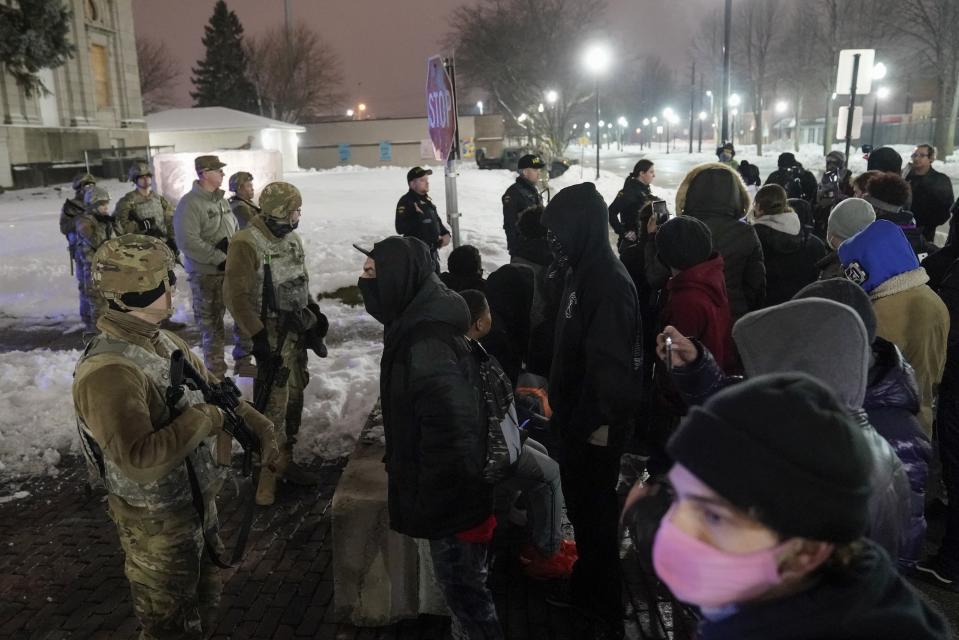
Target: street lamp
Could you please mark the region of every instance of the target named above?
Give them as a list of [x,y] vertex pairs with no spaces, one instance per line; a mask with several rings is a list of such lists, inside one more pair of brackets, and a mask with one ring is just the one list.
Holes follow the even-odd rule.
[[735,120],[738,115],[738,108],[733,108],[730,112],[730,142],[735,143],[735,136],[736,126]]
[[348,109],[346,112],[347,117],[352,118],[354,115],[354,110],[352,109]]
[[707,114],[704,110],[698,113],[699,124],[698,147],[698,152],[702,153],[703,130],[704,122],[707,118]]
[[[597,123],[597,129],[603,125],[599,125],[600,115],[600,77],[605,74],[612,61],[612,57],[610,49],[605,44],[599,43],[594,43],[585,50],[583,57],[583,62],[588,72],[594,76],[595,82],[595,95],[596,99],[595,108],[595,119]],[[597,134],[596,143],[596,179],[598,180],[600,176],[600,138]]]
[[481,101],[477,101],[476,106],[480,115],[483,115],[483,111],[484,107],[483,101],[479,100]]
[[545,95],[547,103],[551,104],[555,104],[558,99],[558,92],[554,90],[548,90]]
[[737,94],[732,94],[729,99],[729,106],[735,108],[741,105],[741,97]]
[[874,106],[872,118],[872,124],[870,136],[870,144],[874,149],[875,141],[875,135],[877,126],[878,114],[878,107],[880,100],[883,100],[889,97],[890,93],[890,89],[884,86],[878,88],[874,100]]
[[360,103],[358,106],[359,115],[360,119],[363,119],[365,111],[366,111],[367,107],[365,103]]
[[779,123],[779,138],[782,139],[784,134],[783,118],[782,117],[788,109],[788,102],[784,100],[781,100],[776,103],[775,108],[776,113],[780,116]]
[[539,103],[537,110],[539,113],[543,113],[545,110],[544,104],[543,103]]
[[887,68],[885,64],[881,62],[877,62],[873,68],[872,76],[872,80],[880,80],[886,77],[887,72]]
[[662,112],[664,121],[666,122],[666,154],[670,153],[670,125],[672,121],[674,114],[673,110],[670,107],[666,107]]

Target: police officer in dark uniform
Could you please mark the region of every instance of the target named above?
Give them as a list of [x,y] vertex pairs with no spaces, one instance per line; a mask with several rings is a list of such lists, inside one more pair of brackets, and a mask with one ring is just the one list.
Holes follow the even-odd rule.
[[532,212],[541,213],[543,205],[538,186],[541,175],[540,170],[544,168],[545,164],[539,155],[527,154],[520,158],[517,165],[518,175],[515,181],[502,196],[503,212],[503,227],[506,234],[508,253],[514,258],[522,242],[519,226],[524,214]]
[[657,199],[651,192],[650,187],[656,176],[654,164],[650,159],[641,159],[635,165],[633,170],[627,177],[622,188],[609,208],[609,223],[619,238],[618,245],[621,255],[625,246],[630,246],[637,243],[639,234],[639,213],[647,203]]
[[435,272],[440,274],[440,267],[438,249],[447,246],[451,239],[450,232],[441,221],[435,205],[428,195],[429,187],[429,177],[434,171],[417,166],[407,173],[409,191],[400,198],[396,206],[395,227],[397,234],[407,237],[416,237],[429,246]]

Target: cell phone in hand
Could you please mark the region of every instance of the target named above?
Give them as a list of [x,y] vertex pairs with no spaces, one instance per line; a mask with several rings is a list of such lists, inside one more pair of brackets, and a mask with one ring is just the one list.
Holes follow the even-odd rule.
[[653,201],[652,210],[656,218],[656,223],[659,227],[669,220],[669,213],[666,201],[662,200]]
[[665,360],[666,368],[668,373],[672,373],[673,367],[673,361],[672,357],[673,347],[673,342],[670,336],[666,336],[665,341],[665,346],[666,356]]

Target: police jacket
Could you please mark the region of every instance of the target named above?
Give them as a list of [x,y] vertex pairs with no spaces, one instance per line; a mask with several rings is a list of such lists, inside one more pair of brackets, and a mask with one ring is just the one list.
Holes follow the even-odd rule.
[[506,235],[508,252],[512,256],[518,247],[521,239],[518,225],[522,213],[532,207],[542,206],[542,200],[535,184],[531,183],[522,176],[517,176],[516,180],[505,192],[502,197],[503,219],[503,227]]
[[438,248],[438,238],[450,233],[441,220],[437,212],[436,206],[427,194],[419,195],[411,189],[400,198],[396,206],[395,227],[397,234],[407,237],[414,237],[425,243],[429,248],[434,250]]
[[609,223],[617,235],[622,236],[628,231],[638,232],[639,218],[639,212],[647,203],[655,199],[648,184],[631,177],[625,180],[623,187],[609,207]]

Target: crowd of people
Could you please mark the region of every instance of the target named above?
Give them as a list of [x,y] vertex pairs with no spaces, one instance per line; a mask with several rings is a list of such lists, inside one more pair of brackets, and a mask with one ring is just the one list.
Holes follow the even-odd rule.
[[[732,145],[723,145],[717,162],[694,167],[681,182],[673,211],[654,191],[655,164],[641,159],[609,207],[592,182],[566,187],[544,204],[539,187],[544,161],[534,153],[519,159],[517,180],[502,194],[503,226],[510,262],[486,274],[478,248],[466,244],[451,251],[443,272],[438,251],[452,240],[429,196],[430,169],[413,167],[395,211],[396,234],[359,250],[365,255],[358,286],[366,312],[384,326],[380,382],[390,525],[396,532],[428,540],[434,573],[451,613],[453,638],[494,639],[504,637],[487,583],[489,545],[506,520],[525,526],[527,541],[514,558],[529,579],[549,580],[549,604],[570,608],[577,638],[623,638],[625,614],[620,563],[621,526],[630,529],[638,551],[675,598],[696,608],[701,638],[951,638],[947,623],[903,578],[910,575],[959,591],[959,499],[959,451],[959,244],[936,244],[936,227],[956,218],[950,183],[931,167],[936,149],[920,144],[904,176],[901,157],[889,148],[874,151],[866,174],[854,177],[834,151],[819,181],[786,153],[762,186],[755,166],[735,162]],[[229,178],[230,201],[221,188],[225,165],[215,156],[199,156],[193,188],[173,208],[153,190],[149,165],[135,162],[129,177],[136,187],[109,213],[109,195],[89,176],[79,176],[61,217],[79,284],[83,318],[98,330],[77,364],[73,393],[80,435],[91,474],[104,484],[125,556],[135,610],[147,637],[206,637],[221,593],[215,567],[223,565],[215,503],[238,413],[260,440],[254,496],[257,505],[273,504],[279,480],[311,485],[317,479],[293,462],[310,351],[324,358],[328,322],[311,294],[299,224],[303,200],[295,186],[281,181],[264,186],[255,205],[252,174],[239,172]],[[234,374],[253,379],[253,400],[226,407],[197,385],[172,379],[177,351],[208,386],[240,396],[226,379],[224,312],[234,317]],[[178,261],[187,272],[204,356],[199,359],[168,329]],[[946,533],[935,556],[923,557],[928,503],[945,503]],[[563,514],[573,527],[574,539],[564,538]]]
[[[888,147],[871,153],[865,176],[852,176],[841,153],[832,152],[819,181],[787,152],[762,185],[755,165],[736,162],[731,144],[718,149],[719,161],[693,168],[678,189],[674,210],[654,194],[655,163],[640,159],[609,207],[591,182],[566,187],[544,205],[538,188],[542,159],[532,154],[519,160],[517,181],[503,195],[503,226],[511,262],[486,275],[479,250],[463,245],[450,252],[445,273],[436,273],[437,249],[449,241],[434,208],[408,206],[411,198],[428,199],[428,174],[417,166],[409,174],[411,191],[396,208],[397,234],[368,248],[359,285],[367,311],[385,326],[381,386],[387,449],[391,525],[399,532],[430,539],[436,575],[451,611],[455,638],[502,638],[486,579],[486,556],[497,525],[517,504],[529,513],[528,544],[516,559],[530,578],[554,580],[547,602],[572,608],[579,638],[624,637],[619,545],[621,524],[632,530],[638,548],[673,597],[696,608],[702,638],[951,638],[949,626],[903,577],[927,579],[947,589],[959,590],[959,504],[959,459],[959,356],[955,355],[958,255],[951,241],[937,247],[935,229],[956,214],[950,182],[932,168],[935,149],[920,144],[906,173],[900,156]],[[924,557],[927,503],[946,504],[947,533],[936,555]],[[555,519],[563,505],[576,538],[562,541]]]

